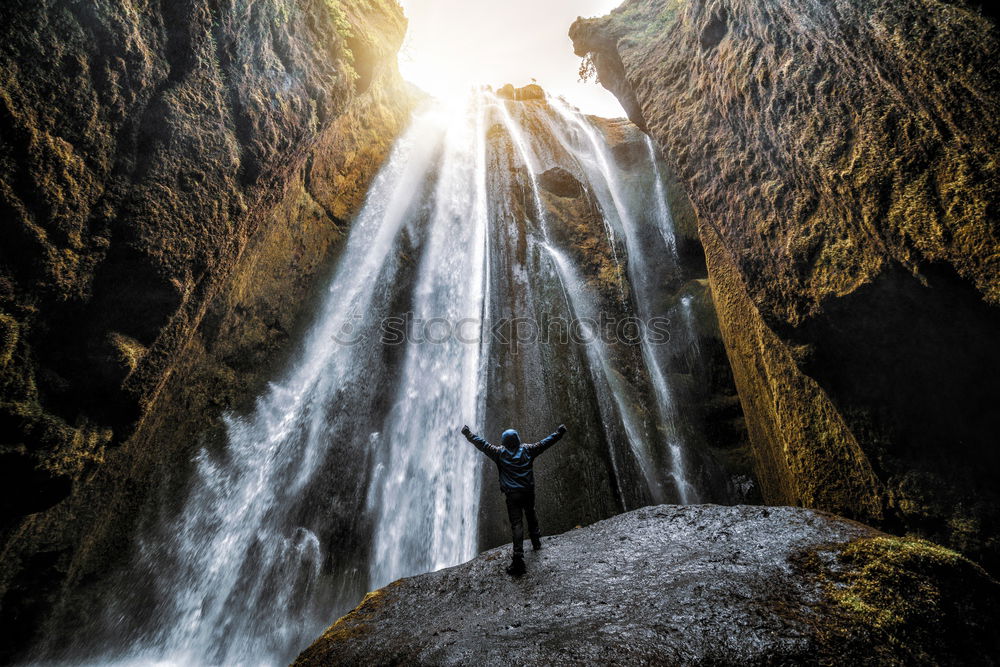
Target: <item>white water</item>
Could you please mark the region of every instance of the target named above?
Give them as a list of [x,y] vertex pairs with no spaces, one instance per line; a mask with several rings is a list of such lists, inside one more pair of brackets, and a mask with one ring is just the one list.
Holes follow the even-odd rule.
[[395,403],[383,437],[389,452],[370,488],[369,505],[377,514],[370,574],[371,587],[380,587],[401,577],[462,562],[475,554],[478,527],[479,455],[472,447],[462,447],[456,436],[457,424],[478,423],[477,398],[482,392],[480,324],[483,312],[485,247],[487,216],[483,101],[477,98],[470,118],[458,118],[448,129],[430,226],[430,235],[415,288],[414,316],[425,321],[441,317],[441,326],[465,321],[461,336],[477,343],[468,345],[454,336],[435,343],[442,336],[431,328],[426,332],[433,340],[409,345]]
[[657,225],[665,244],[672,258],[677,262],[677,244],[673,218],[669,206],[657,157],[657,151],[651,138],[646,134],[645,141],[651,167],[655,176],[655,189],[656,195],[655,200],[657,215]]
[[[402,227],[411,220],[418,192],[433,172],[450,119],[434,108],[416,116],[371,187],[366,204],[354,224],[326,297],[291,369],[261,397],[251,415],[225,417],[228,439],[224,452],[200,451],[189,497],[175,524],[161,536],[142,545],[143,558],[154,564],[162,608],[158,610],[158,630],[139,647],[132,647],[119,662],[183,664],[276,664],[302,648],[303,636],[313,636],[329,619],[329,610],[309,608],[325,556],[320,538],[295,515],[303,515],[298,496],[316,476],[337,436],[335,400],[363,369],[365,358],[357,346],[336,343],[371,327],[398,267],[392,252]],[[454,563],[473,554],[475,525],[466,530],[446,555]],[[431,436],[431,424],[414,424],[423,432],[394,433],[388,438],[372,437],[373,448],[397,446],[393,438]],[[462,408],[472,414],[477,388],[466,387]],[[466,489],[458,503],[474,507],[474,491]],[[448,532],[452,526],[440,525],[437,532]],[[467,484],[474,484],[476,475],[468,475]]]
[[[587,118],[558,98],[549,98],[550,105],[566,126],[577,128],[586,140],[583,146],[576,145],[568,139],[565,129],[553,124],[554,133],[570,153],[576,156],[593,183],[601,183],[605,186],[596,191],[606,217],[613,211],[624,232],[628,255],[628,272],[635,294],[635,303],[638,315],[646,321],[653,315],[648,296],[652,274],[650,268],[655,262],[662,261],[663,249],[652,249],[639,240],[636,227],[637,223],[629,199],[622,190],[620,175],[606,143],[599,138],[597,129],[592,126]],[[681,504],[698,503],[698,495],[690,480],[686,462],[687,452],[677,430],[676,402],[667,379],[663,359],[646,336],[640,342],[645,363],[656,394],[656,407],[662,424],[666,429],[666,441],[670,451],[671,473]],[[662,182],[657,168],[655,205],[658,209],[669,210],[663,196]],[[676,264],[676,245],[670,243],[665,249],[668,255]],[[665,245],[672,232],[669,237],[664,235]]]
[[[511,193],[487,188],[490,127],[502,126],[526,172],[541,236],[528,244],[557,278],[568,309],[579,317],[594,317],[597,305],[569,254],[554,245],[538,180],[552,158],[541,154],[509,104],[486,92],[473,96],[465,109],[427,108],[416,115],[375,180],[347,240],[327,290],[295,359],[246,414],[227,415],[224,447],[198,451],[187,498],[178,512],[141,541],[138,571],[155,575],[152,624],[134,629],[124,611],[108,622],[129,643],[104,649],[102,663],[264,665],[286,663],[363,592],[402,577],[463,562],[477,553],[482,458],[456,434],[462,423],[482,424],[488,404],[486,381],[492,358],[487,320],[492,252],[488,242],[491,209]],[[613,470],[611,484],[624,499],[623,485],[645,484],[654,500],[663,500],[656,448],[666,446],[679,498],[686,503],[697,497],[687,475],[683,445],[673,434],[673,400],[660,357],[643,348],[660,430],[672,435],[664,442],[650,434],[633,406],[638,397],[597,336],[584,349]],[[658,174],[655,191],[631,198],[621,191],[614,161],[602,136],[579,114],[554,102],[546,123],[581,164],[605,213],[604,226],[613,251],[617,228],[623,231],[631,282],[639,285],[654,252],[636,241],[634,207],[655,199],[664,228],[671,228]],[[462,325],[462,340],[408,341],[394,362],[382,358],[393,353],[375,340],[382,317],[398,312],[400,295],[415,319]],[[631,456],[642,479],[630,479],[621,459]],[[567,134],[575,127],[586,139],[574,145]],[[628,439],[621,451],[609,445],[620,436]],[[638,289],[637,310],[649,309]]]

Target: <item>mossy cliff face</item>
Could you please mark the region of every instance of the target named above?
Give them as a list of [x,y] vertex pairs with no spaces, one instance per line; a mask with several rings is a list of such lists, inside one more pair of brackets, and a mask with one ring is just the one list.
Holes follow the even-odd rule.
[[995,482],[1000,470],[995,407],[1000,399],[1000,240],[997,235],[1000,186],[996,149],[1000,135],[1000,51],[994,22],[962,4],[924,0],[897,2],[751,0],[630,0],[605,18],[578,20],[570,30],[578,56],[590,54],[602,83],[618,94],[634,122],[647,128],[666,153],[695,206],[720,322],[746,416],[765,500],[825,509],[943,540],[995,569],[1000,566],[1000,501]]
[[[953,551],[921,539],[875,536],[859,538],[834,548],[822,548],[803,551],[792,559],[799,574],[807,576],[821,585],[824,595],[817,608],[822,612],[815,626],[820,644],[818,655],[820,664],[843,664],[845,655],[863,655],[872,664],[963,664],[970,661],[992,664],[995,649],[986,648],[997,643],[989,619],[1000,613],[1000,602],[996,599],[997,584],[980,567]],[[966,652],[962,648],[970,646],[983,647]]]
[[252,3],[187,1],[161,4],[131,3],[15,2],[6,7],[0,55],[0,211],[0,446],[4,550],[0,570],[5,625],[28,632],[57,593],[99,576],[108,559],[124,556],[131,528],[155,477],[181,479],[190,452],[211,437],[221,411],[250,399],[295,328],[316,277],[329,264],[347,224],[415,100],[394,66],[406,23],[395,1],[274,0]]

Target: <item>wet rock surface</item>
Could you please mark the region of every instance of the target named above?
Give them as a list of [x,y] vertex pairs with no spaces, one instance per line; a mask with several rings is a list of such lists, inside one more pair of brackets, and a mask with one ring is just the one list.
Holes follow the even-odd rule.
[[[809,664],[826,660],[893,663],[915,657],[943,664],[960,662],[963,655],[989,662],[1000,646],[988,630],[1000,617],[995,599],[1000,586],[971,562],[928,543],[902,544],[869,527],[820,512],[786,507],[659,506],[638,510],[543,540],[543,551],[526,554],[528,574],[516,579],[504,574],[510,547],[495,548],[460,566],[401,580],[369,595],[352,613],[341,619],[299,657],[295,665],[376,664]],[[858,597],[860,613],[837,601],[835,591],[858,591],[859,573],[875,566],[891,571],[875,601]],[[902,613],[903,622],[890,636],[878,627],[895,595],[908,595],[932,620]],[[917,555],[908,559],[853,561],[843,555],[868,545],[882,545],[882,552],[911,549]],[[938,625],[936,598],[954,618]],[[924,588],[907,588],[908,577],[919,579]],[[917,633],[924,625],[938,640]]]

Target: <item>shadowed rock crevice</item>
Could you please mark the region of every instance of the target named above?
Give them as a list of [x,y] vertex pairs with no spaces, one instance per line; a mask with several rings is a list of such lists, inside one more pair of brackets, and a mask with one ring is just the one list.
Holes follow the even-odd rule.
[[581,196],[584,192],[582,184],[566,170],[559,167],[555,167],[544,172],[539,176],[539,185],[547,191],[559,197],[570,198],[575,198]]
[[728,26],[727,22],[728,14],[724,7],[717,13],[713,14],[711,18],[702,30],[700,41],[702,50],[707,51],[717,46],[725,36],[728,31]]

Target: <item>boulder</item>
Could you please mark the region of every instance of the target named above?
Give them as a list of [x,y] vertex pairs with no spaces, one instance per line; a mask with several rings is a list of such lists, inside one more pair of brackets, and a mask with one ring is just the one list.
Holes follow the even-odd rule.
[[638,510],[543,540],[543,550],[526,555],[528,574],[516,579],[504,574],[510,547],[491,549],[463,565],[400,580],[368,595],[356,609],[339,620],[297,658],[296,666],[371,664],[451,665],[456,664],[710,664],[895,663],[960,664],[968,658],[986,664],[1000,653],[1000,639],[993,630],[1000,618],[1000,585],[976,565],[953,552],[921,540],[890,537],[864,525],[818,511],[786,507],[658,506]]
[[535,100],[545,100],[545,91],[538,84],[530,84],[516,89],[512,84],[507,83],[495,92],[498,98],[518,101]]

